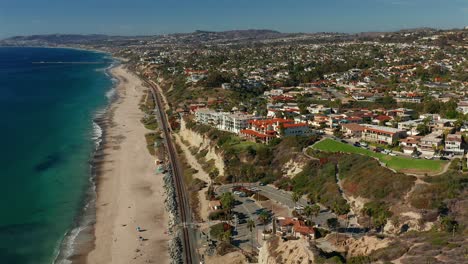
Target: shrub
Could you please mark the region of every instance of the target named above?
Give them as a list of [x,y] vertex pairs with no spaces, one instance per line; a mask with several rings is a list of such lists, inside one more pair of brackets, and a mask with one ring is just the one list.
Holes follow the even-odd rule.
[[226,217],[226,212],[223,210],[217,210],[212,212],[211,212],[208,217],[211,220],[218,220],[225,219]]

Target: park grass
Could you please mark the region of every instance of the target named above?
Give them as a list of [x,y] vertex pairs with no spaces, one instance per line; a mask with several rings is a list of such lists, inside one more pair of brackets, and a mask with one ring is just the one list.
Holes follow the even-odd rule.
[[380,153],[373,152],[373,151],[361,148],[348,144],[340,142],[330,139],[325,139],[313,145],[313,148],[318,150],[330,152],[337,152],[352,153],[364,155],[376,158],[390,168],[400,172],[425,173],[431,174],[435,174],[442,171],[447,162],[448,161],[436,160],[416,159],[404,157],[396,156],[391,156]]

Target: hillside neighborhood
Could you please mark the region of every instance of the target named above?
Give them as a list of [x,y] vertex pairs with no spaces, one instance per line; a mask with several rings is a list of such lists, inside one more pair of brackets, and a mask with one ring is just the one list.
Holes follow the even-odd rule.
[[[177,172],[183,180],[183,190],[191,210],[191,222],[181,222],[173,187],[166,187],[172,216],[168,233],[175,234],[170,246],[171,254],[180,257],[182,249],[179,230],[194,229],[194,251],[202,263],[463,263],[467,261],[468,127],[468,29],[438,30],[424,29],[362,34],[317,33],[313,34],[285,34],[266,31],[252,32],[198,32],[143,38],[113,38],[79,42],[72,46],[104,50],[124,60],[129,69],[144,81],[147,90],[139,105],[145,115],[141,122],[149,129],[146,140],[148,150],[155,158],[159,173],[169,182]],[[181,169],[172,169],[175,161],[167,158],[167,149],[173,140]],[[26,45],[28,40],[16,39],[5,42]],[[34,39],[32,43],[52,43],[47,39]]]

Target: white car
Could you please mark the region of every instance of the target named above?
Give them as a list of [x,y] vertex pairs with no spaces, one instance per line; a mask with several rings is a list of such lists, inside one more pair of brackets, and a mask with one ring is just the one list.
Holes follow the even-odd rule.
[[393,156],[398,156],[394,153],[390,152],[389,154],[388,152],[388,155]]
[[304,210],[304,207],[300,205],[299,206],[295,206],[294,209],[297,210]]

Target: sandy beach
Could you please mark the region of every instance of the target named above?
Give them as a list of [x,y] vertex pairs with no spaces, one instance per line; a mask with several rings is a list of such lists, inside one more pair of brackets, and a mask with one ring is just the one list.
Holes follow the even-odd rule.
[[[164,198],[163,179],[161,174],[156,174],[154,158],[150,155],[147,149],[144,135],[149,132],[139,120],[144,116],[138,106],[144,90],[140,80],[134,75],[125,70],[122,65],[111,70],[114,77],[119,79],[117,90],[119,97],[112,105],[110,109],[110,122],[105,134],[104,160],[99,166],[97,182],[96,221],[94,230],[95,238],[94,248],[89,254],[86,262],[91,264],[116,263],[169,263],[167,228],[168,216],[164,208]],[[138,232],[136,227],[140,227],[142,231]],[[143,241],[139,240],[139,236],[144,237]]]

